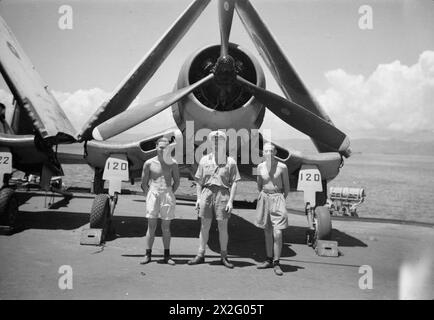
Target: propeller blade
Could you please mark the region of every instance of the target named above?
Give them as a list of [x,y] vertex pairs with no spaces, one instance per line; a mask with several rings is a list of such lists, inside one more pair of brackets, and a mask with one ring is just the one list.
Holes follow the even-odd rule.
[[190,28],[211,0],[194,0],[160,39],[157,43],[142,59],[126,77],[120,84],[109,99],[101,105],[85,124],[78,136],[80,141],[90,139],[92,130],[97,125],[126,110],[131,103],[155,73],[166,58]]
[[209,74],[209,75],[193,84],[178,90],[153,99],[143,104],[138,105],[123,112],[117,116],[113,117],[94,128],[92,134],[93,138],[97,140],[105,140],[131,128],[140,123],[146,120],[169,107],[199,87],[213,78],[214,74]]
[[[301,105],[311,112],[330,123],[332,123],[329,117],[320,105],[314,99],[290,63],[271,33],[266,26],[249,0],[237,0],[236,5],[236,10],[247,32],[254,43],[258,51],[287,99]],[[323,152],[330,151],[328,147],[314,141],[319,151]]]
[[218,7],[219,17],[219,21],[221,40],[221,56],[228,56],[229,40],[232,23],[234,9],[235,3],[234,5],[235,0],[219,0]]
[[333,125],[301,106],[278,95],[263,89],[253,84],[239,76],[237,76],[237,80],[245,87],[265,106],[283,121],[314,139],[328,146],[333,149],[343,153],[349,148],[350,144],[348,137]]

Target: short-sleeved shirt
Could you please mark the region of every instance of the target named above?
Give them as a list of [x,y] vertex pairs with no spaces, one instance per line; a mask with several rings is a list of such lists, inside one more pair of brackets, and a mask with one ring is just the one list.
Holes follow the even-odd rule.
[[217,165],[214,158],[213,154],[210,154],[203,156],[199,163],[197,171],[195,177],[202,186],[209,186],[214,185],[223,187],[229,189],[234,182],[241,180],[241,179],[236,162],[234,159],[228,156],[225,164]]

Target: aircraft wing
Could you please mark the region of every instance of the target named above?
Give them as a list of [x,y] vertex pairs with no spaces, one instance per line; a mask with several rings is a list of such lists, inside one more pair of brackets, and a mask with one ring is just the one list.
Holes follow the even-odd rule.
[[[113,154],[123,154],[127,157],[129,165],[129,173],[130,179],[136,179],[141,177],[142,170],[144,162],[157,154],[155,149],[156,141],[161,137],[166,137],[169,139],[171,147],[175,147],[177,141],[182,141],[182,134],[178,128],[170,128],[168,130],[162,131],[151,136],[140,140],[129,142],[103,141],[95,141],[97,140],[88,141],[85,145],[85,158],[88,164],[94,168],[101,169],[105,167],[106,160]],[[182,169],[180,165],[180,173]]]
[[7,150],[11,152],[13,156],[13,167],[21,171],[39,175],[44,164],[49,166],[54,175],[64,175],[60,164],[87,164],[83,156],[82,148],[76,147],[72,150],[63,149],[56,153],[50,148],[48,149],[43,149],[35,143],[35,135],[17,135],[0,133],[0,150],[3,151]]
[[[276,148],[277,153],[276,156],[279,160],[287,165],[289,174],[291,191],[296,191],[298,180],[298,173],[302,165],[306,164],[315,165],[317,166],[321,174],[322,180],[330,181],[337,176],[342,165],[342,156],[337,152],[327,152],[315,154],[304,154],[301,152],[291,149],[284,148],[273,142]],[[255,171],[256,165],[252,166],[252,164],[244,165],[239,165],[239,169],[243,177],[250,180],[256,180]],[[259,139],[259,155],[262,155],[262,146],[266,142],[260,134]]]
[[55,143],[64,142],[71,142],[75,141],[76,132],[66,115],[48,89],[47,85],[43,81],[13,34],[4,20],[0,16],[0,71],[14,96],[17,101],[19,106],[23,108],[31,120],[34,127],[43,139],[51,141]]

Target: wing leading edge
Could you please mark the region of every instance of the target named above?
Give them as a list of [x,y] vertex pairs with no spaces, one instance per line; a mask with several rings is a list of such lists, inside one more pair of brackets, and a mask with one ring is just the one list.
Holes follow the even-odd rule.
[[37,72],[5,21],[0,16],[0,71],[19,105],[26,113],[29,117],[35,129],[44,140],[54,143],[67,142],[71,142],[75,141],[76,132],[74,128],[64,112],[49,90],[47,86]]

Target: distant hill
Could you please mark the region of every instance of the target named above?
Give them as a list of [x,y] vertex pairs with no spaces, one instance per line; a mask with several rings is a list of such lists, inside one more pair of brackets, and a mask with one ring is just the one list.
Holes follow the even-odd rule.
[[394,139],[386,140],[364,139],[360,139],[358,140],[354,140],[352,144],[352,148],[353,152],[371,153],[394,154],[405,154],[428,155],[434,155],[434,141],[407,141]]

